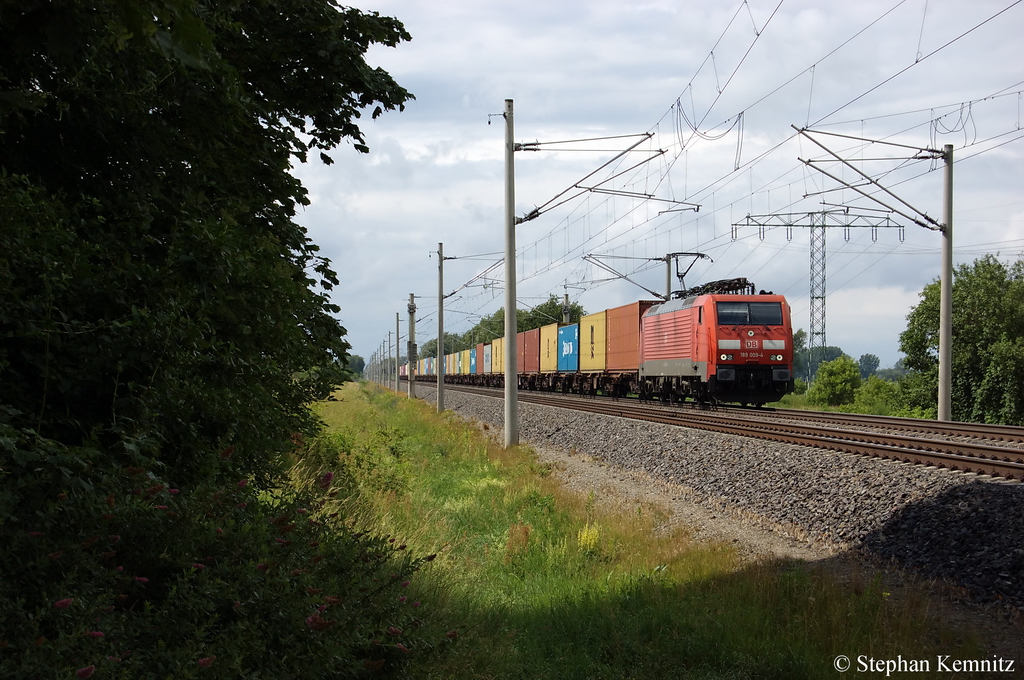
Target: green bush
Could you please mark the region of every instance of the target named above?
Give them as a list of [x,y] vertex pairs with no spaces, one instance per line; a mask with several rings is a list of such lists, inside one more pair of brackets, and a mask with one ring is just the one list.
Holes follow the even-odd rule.
[[821,364],[813,382],[807,390],[808,402],[818,406],[836,406],[853,403],[857,389],[861,383],[859,366],[850,357],[843,355],[837,359]]
[[854,402],[854,410],[859,413],[879,415],[888,415],[898,408],[899,400],[899,388],[897,384],[880,378],[871,374],[856,392]]
[[117,678],[188,678],[204,672],[204,677],[337,678],[400,674],[406,662],[434,648],[419,632],[421,610],[408,587],[426,558],[415,557],[392,537],[357,532],[323,506],[334,493],[332,475],[324,472],[297,490],[258,491],[246,480],[219,475],[218,481],[180,489],[154,471],[140,467],[102,467],[109,454],[87,448],[71,449],[50,441],[21,436],[7,425],[0,428],[0,467],[4,472],[0,509],[0,575],[0,677],[51,678],[86,677],[94,672]]

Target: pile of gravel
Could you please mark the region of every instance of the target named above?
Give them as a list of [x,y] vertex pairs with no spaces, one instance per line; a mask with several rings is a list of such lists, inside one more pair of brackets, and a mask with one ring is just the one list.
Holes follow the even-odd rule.
[[[967,588],[976,602],[998,600],[1021,608],[1024,603],[1024,485],[1000,483],[973,476],[785,444],[529,404],[520,403],[520,438],[538,446],[573,451],[688,488],[696,501],[734,511],[783,534],[838,548],[854,548],[913,569],[930,578],[943,578]],[[497,429],[503,428],[503,400],[446,390],[445,407]],[[425,387],[419,394],[433,401],[435,390]]]

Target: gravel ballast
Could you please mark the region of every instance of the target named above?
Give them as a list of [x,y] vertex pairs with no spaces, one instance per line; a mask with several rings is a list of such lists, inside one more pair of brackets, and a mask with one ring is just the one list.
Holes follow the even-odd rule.
[[[796,446],[524,403],[520,403],[520,438],[525,443],[588,455],[596,460],[682,487],[699,503],[728,510],[775,532],[836,549],[855,549],[914,570],[927,578],[942,578],[966,588],[975,602],[997,601],[1024,608],[1024,486],[930,468]],[[445,394],[445,407],[498,430],[503,429],[503,400],[449,390]],[[424,387],[419,394],[432,402],[435,390]]]

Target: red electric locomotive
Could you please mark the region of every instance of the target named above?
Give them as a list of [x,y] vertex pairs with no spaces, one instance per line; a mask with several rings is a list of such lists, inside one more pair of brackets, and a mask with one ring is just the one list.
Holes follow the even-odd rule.
[[681,293],[681,297],[651,307],[642,318],[639,376],[641,398],[655,397],[668,402],[691,398],[699,402],[714,401],[762,404],[780,399],[794,388],[792,330],[789,306],[783,296],[764,292],[755,294],[753,285],[744,278],[710,283]]

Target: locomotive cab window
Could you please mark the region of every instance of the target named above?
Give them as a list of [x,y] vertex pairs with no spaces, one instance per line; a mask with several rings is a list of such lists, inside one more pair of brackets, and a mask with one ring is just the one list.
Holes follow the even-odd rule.
[[719,325],[759,325],[778,326],[783,324],[782,306],[780,302],[717,301],[716,308]]

